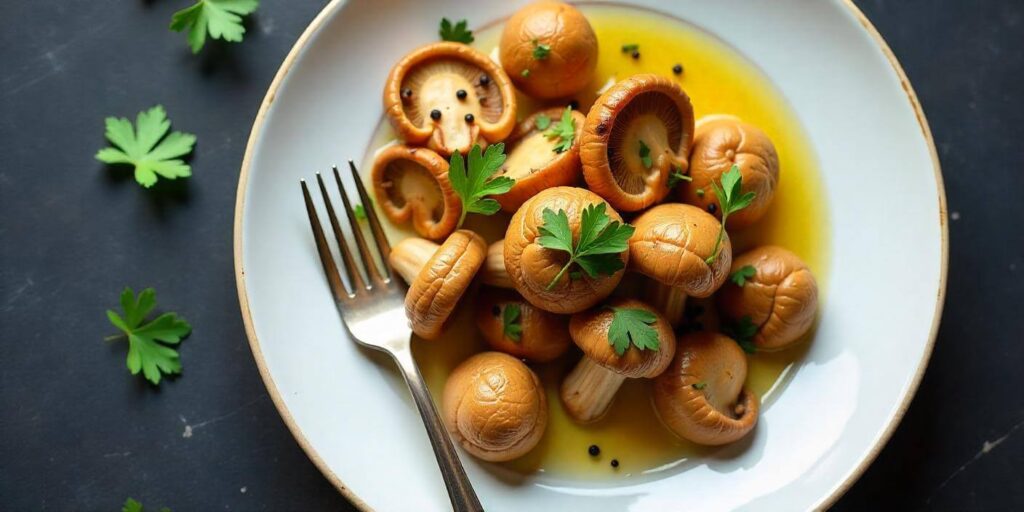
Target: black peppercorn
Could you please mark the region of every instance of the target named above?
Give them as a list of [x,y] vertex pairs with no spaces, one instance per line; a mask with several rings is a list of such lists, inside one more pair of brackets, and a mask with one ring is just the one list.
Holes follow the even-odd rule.
[[460,89],[456,91],[456,95],[458,99],[463,100],[467,97],[467,91],[462,89]]
[[433,109],[430,114],[431,119],[436,120],[434,121],[440,120],[442,114],[441,114],[440,110],[434,109]]
[[674,74],[678,75],[682,74],[683,70],[683,66],[680,64],[675,64],[672,69],[672,70]]
[[479,85],[482,86],[487,86],[490,82],[490,77],[486,75],[482,75],[479,79]]
[[465,121],[468,123],[473,123],[475,119],[474,115],[471,113],[467,113],[465,116]]
[[408,99],[412,97],[413,93],[413,91],[409,88],[403,88],[401,92],[401,96],[404,98]]
[[569,102],[569,107],[573,110],[578,110],[579,108],[579,101],[574,99]]
[[501,315],[501,309],[499,306],[495,305],[496,306],[493,306],[491,311],[494,317],[495,315],[496,317]]
[[596,456],[600,454],[600,448],[596,445],[590,445],[588,449],[588,453],[592,456]]
[[617,468],[619,465],[619,461],[616,459],[612,459],[610,463],[613,468]]
[[707,206],[708,213],[714,214],[716,212],[717,208],[716,204],[712,203]]
[[631,55],[633,59],[639,59],[640,57],[640,53],[638,50],[634,50]]

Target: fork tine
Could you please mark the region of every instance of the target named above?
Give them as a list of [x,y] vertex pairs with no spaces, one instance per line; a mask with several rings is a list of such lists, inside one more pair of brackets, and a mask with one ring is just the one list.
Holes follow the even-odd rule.
[[[336,302],[340,302],[349,299],[349,294],[346,289],[336,266],[313,203],[305,180],[300,180],[303,196],[308,217],[318,251],[319,257],[328,280],[329,285]],[[329,205],[327,211],[331,211]]]
[[366,284],[356,265],[350,248],[343,233],[322,177],[320,173],[316,173],[318,185],[325,204],[332,229],[342,257],[343,265],[352,287],[352,295],[366,288]]
[[347,192],[341,180],[339,171],[335,165],[333,171],[337,185],[344,204],[345,209],[360,255],[369,278],[373,281],[379,283],[385,283],[384,277],[380,273],[377,267],[374,257],[371,253],[367,244],[361,228],[357,220],[347,195]]
[[[369,197],[353,161],[349,160],[348,162],[361,202],[364,206],[365,211],[378,249],[384,262],[387,262],[389,257],[391,248],[377,216],[371,200]],[[385,264],[384,266],[389,278],[391,277],[390,268]]]

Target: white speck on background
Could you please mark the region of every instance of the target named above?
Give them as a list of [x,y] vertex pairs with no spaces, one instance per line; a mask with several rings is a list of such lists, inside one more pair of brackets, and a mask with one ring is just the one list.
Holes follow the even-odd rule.
[[950,218],[954,221],[956,221],[960,219],[960,213],[956,211],[952,212],[951,211]]

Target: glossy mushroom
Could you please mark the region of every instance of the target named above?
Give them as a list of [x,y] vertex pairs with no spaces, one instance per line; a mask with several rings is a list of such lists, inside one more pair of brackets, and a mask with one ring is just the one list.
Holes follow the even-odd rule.
[[461,213],[461,202],[448,181],[448,162],[433,151],[423,148],[414,148],[403,145],[393,145],[382,149],[376,157],[371,172],[372,184],[377,203],[388,218],[396,224],[410,223],[418,235],[438,241],[447,236],[455,229]]
[[758,329],[752,340],[759,350],[775,350],[785,348],[802,339],[812,326],[816,315],[818,296],[816,280],[807,265],[792,252],[776,246],[762,246],[740,255],[733,261],[731,273],[748,266],[753,268],[753,274],[740,286],[733,282],[727,283],[717,297],[721,314],[731,321],[736,322],[747,316]]
[[454,440],[472,455],[481,459],[495,462],[512,460],[525,454],[535,447],[543,435],[548,421],[547,399],[539,378],[521,361],[511,356],[497,352],[484,352],[471,357],[454,369],[448,378],[443,391],[442,406],[444,421]]
[[446,157],[457,150],[465,155],[474,144],[486,145],[504,139],[514,130],[516,102],[512,85],[504,71],[488,57],[467,45],[453,42],[438,42],[421,47],[408,54],[395,65],[388,77],[383,96],[385,113],[401,139],[410,144],[424,145]]
[[720,222],[707,212],[689,204],[669,203],[656,206],[637,217],[634,222],[635,231],[630,240],[630,269],[650,277],[654,282],[648,288],[648,299],[666,315],[672,325],[678,325],[681,320],[686,296],[708,297],[721,287],[727,279],[732,258],[731,243],[727,233],[723,234],[723,239],[716,258],[709,265],[706,260],[712,255],[721,226]]
[[693,109],[688,96],[674,81],[652,74],[640,74],[616,83],[600,96],[588,113],[584,127],[580,153],[584,177],[590,189],[607,200],[612,206],[621,211],[640,211],[663,200],[669,193],[668,180],[672,172],[686,172],[688,168],[688,157],[693,139],[694,125]]
[[[502,169],[503,175],[515,179],[515,184],[509,192],[496,197],[505,212],[514,212],[528,199],[541,191],[552,187],[573,185],[578,182],[580,173],[579,144],[585,117],[577,111],[570,111],[571,121],[575,127],[573,139],[569,148],[563,151],[558,151],[561,138],[549,135],[553,125],[560,122],[565,110],[561,108],[553,108],[535,113],[519,124],[506,143],[507,158]],[[540,119],[546,119],[550,124],[543,128],[538,125]]]
[[553,360],[565,353],[571,343],[568,326],[570,317],[548,312],[535,307],[511,291],[491,289],[480,294],[477,300],[476,323],[485,340],[492,349],[532,361],[541,363]]
[[484,265],[480,272],[482,282],[487,285],[502,288],[515,288],[505,267],[504,252],[504,239],[489,244]]
[[582,358],[564,380],[560,388],[560,398],[568,414],[578,423],[590,423],[598,420],[606,414],[611,405],[618,390],[626,378],[653,378],[662,373],[671,361],[676,349],[676,339],[668,322],[654,308],[634,299],[616,299],[608,303],[611,307],[625,309],[641,309],[653,313],[657,319],[651,327],[657,332],[659,346],[657,350],[647,349],[641,350],[631,343],[622,355],[617,354],[609,339],[609,330],[615,314],[610,307],[599,307],[572,316],[569,329],[572,339],[583,352]]
[[409,285],[405,300],[405,308],[412,330],[420,337],[428,340],[437,338],[443,330],[444,325],[485,260],[486,244],[480,236],[469,230],[457,230],[439,246],[427,240],[412,238],[404,240],[393,248],[388,256],[389,264]]
[[[567,272],[548,288],[568,259],[568,253],[542,247],[538,242],[539,228],[544,224],[543,211],[549,209],[556,213],[561,210],[566,211],[574,241],[579,239],[581,214],[587,206],[604,202],[599,196],[585,189],[570,187],[555,187],[543,191],[526,201],[513,216],[507,229],[504,245],[504,256],[505,268],[514,287],[525,299],[535,306],[554,313],[571,314],[590,308],[611,294],[622,278],[624,271],[620,270],[611,275],[600,275],[594,278],[582,272],[576,280]],[[607,208],[606,213],[612,221],[622,221],[621,217],[613,208]],[[621,254],[622,263],[629,264],[629,250]]]
[[533,97],[544,99],[566,97],[575,93],[587,85],[592,79],[598,61],[598,41],[593,29],[584,15],[574,7],[566,3],[551,1],[540,1],[525,6],[511,16],[505,23],[499,46],[499,54],[502,66],[518,88]]
[[709,332],[695,332],[679,338],[675,357],[668,369],[654,381],[653,401],[660,420],[668,429],[681,438],[704,445],[720,445],[734,442],[749,433],[756,424],[759,411],[759,401],[756,395],[744,386],[747,374],[747,357],[735,341],[721,334]]
[[[712,204],[719,203],[711,182],[720,183],[722,174],[737,164],[742,178],[742,192],[755,192],[755,198],[749,206],[729,216],[729,228],[741,229],[754,223],[766,213],[773,199],[779,178],[779,159],[774,145],[768,136],[759,128],[730,115],[704,116],[696,125],[693,146],[690,155],[690,176],[692,181],[679,187],[679,196],[682,201],[706,209]],[[721,212],[716,209],[715,216],[721,219]]]

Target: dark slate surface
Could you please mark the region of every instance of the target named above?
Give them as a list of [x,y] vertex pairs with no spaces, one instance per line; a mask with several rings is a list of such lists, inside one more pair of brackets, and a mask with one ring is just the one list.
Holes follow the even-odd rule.
[[[211,44],[199,57],[189,54],[182,36],[165,30],[171,15],[184,1],[118,1],[6,0],[0,4],[0,285],[0,505],[5,510],[117,510],[127,496],[177,510],[322,510],[351,508],[305,457],[276,413],[259,378],[243,332],[233,280],[231,234],[236,179],[250,125],[266,89],[290,46],[324,3],[316,0],[264,1],[242,45]],[[1024,487],[1019,484],[1024,452],[1022,382],[1024,232],[1022,127],[1024,123],[1024,5],[1017,0],[981,1],[858,1],[888,40],[916,87],[934,131],[944,169],[949,200],[951,246],[949,288],[945,315],[932,362],[905,420],[879,458],[836,509],[1023,509]],[[106,115],[129,115],[161,102],[178,128],[198,135],[193,179],[148,191],[92,160],[103,143],[101,122]],[[123,286],[156,287],[160,303],[185,315],[196,333],[181,345],[185,375],[154,389],[124,370],[124,346],[101,341],[112,331],[103,314]]]

